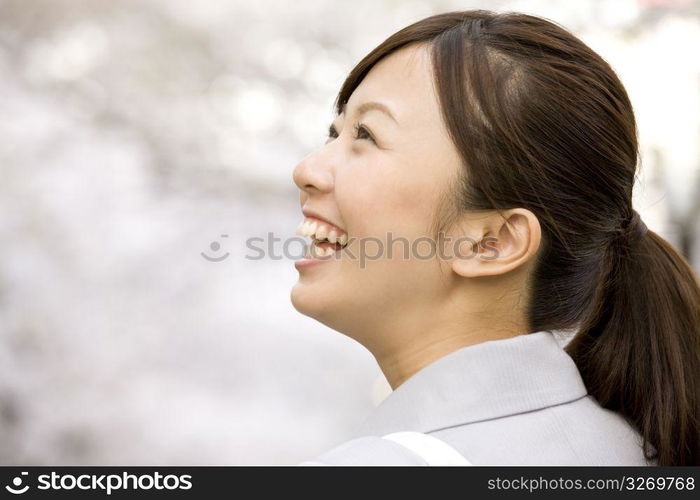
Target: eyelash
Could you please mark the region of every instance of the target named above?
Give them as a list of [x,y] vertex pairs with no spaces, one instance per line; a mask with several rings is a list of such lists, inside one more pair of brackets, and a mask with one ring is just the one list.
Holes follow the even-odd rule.
[[[376,143],[368,129],[362,124],[354,124],[355,136],[356,139],[360,139],[359,135],[360,131],[364,131],[367,135],[365,139],[371,142],[376,144]],[[332,135],[335,134],[337,138],[337,132],[334,126],[332,125],[329,127],[328,138],[336,138]]]

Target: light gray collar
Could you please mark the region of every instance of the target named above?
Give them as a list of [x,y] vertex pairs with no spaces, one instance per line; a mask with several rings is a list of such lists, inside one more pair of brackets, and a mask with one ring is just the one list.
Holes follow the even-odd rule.
[[559,344],[551,331],[541,331],[505,339],[489,341],[460,348],[427,365],[410,377],[379,404],[354,432],[354,437],[366,435],[382,435],[393,431],[411,430],[425,432],[531,411],[572,401],[583,397],[588,394],[576,365]]

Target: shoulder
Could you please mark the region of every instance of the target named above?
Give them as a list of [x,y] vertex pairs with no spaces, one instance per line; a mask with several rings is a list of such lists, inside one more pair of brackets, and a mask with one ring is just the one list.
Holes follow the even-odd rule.
[[300,463],[297,465],[426,465],[425,461],[406,448],[392,441],[376,436],[363,436],[345,442],[309,460]]
[[478,422],[437,431],[432,434],[451,444],[475,464],[494,465],[649,465],[644,456],[641,437],[621,414],[601,407],[590,395],[573,402],[500,418]]

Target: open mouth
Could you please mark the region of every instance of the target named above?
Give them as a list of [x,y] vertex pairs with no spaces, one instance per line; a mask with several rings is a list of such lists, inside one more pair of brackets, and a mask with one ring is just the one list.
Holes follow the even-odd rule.
[[309,237],[311,238],[311,244],[308,249],[313,257],[325,257],[331,255],[347,246],[348,240],[348,235],[344,230],[322,220],[311,217],[307,217],[299,225],[296,230],[296,234]]

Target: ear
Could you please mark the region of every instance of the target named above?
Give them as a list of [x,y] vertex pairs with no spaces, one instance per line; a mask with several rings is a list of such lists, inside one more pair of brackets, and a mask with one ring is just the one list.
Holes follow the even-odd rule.
[[523,265],[534,258],[540,245],[541,237],[541,227],[537,218],[531,211],[521,208],[517,208],[504,211],[485,218],[478,219],[478,225],[470,227],[470,232],[477,237],[471,237],[471,252],[462,245],[454,256],[451,266],[453,271],[461,276],[470,278],[484,276],[492,276],[505,274]]

